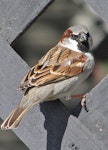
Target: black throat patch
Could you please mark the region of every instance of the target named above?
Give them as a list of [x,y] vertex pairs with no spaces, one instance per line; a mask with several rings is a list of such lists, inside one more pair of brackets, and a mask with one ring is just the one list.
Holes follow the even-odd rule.
[[89,45],[87,41],[83,42],[78,42],[78,48],[83,52],[88,52],[89,50]]

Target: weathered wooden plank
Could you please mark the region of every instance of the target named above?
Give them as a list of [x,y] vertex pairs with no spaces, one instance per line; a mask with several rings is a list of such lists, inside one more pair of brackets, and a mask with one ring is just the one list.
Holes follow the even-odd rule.
[[80,121],[77,120],[79,119],[72,117],[74,116],[70,116],[70,119],[69,117],[67,128],[65,133],[64,136],[62,144],[62,148],[60,149],[71,150],[100,150],[104,149],[107,150],[107,146],[106,148],[103,143],[101,142],[103,141],[98,141],[93,134],[91,134],[89,130],[86,128],[84,126]]
[[79,116],[79,120],[80,120],[82,124],[84,124],[87,129],[88,127],[88,129],[93,135],[94,136],[108,148],[108,118],[107,120],[108,116],[108,74],[95,88],[91,91],[87,98],[87,105],[89,109],[89,111],[88,113],[84,112],[84,110],[83,109]]
[[107,16],[108,12],[108,0],[83,0],[86,2],[91,6],[102,19],[107,23],[108,21],[108,14]]
[[[22,59],[18,56],[10,46],[0,38],[0,54],[3,54],[1,55],[0,56],[0,77],[1,81],[0,86],[0,109],[0,116],[2,119],[6,118],[6,117],[9,113],[18,103],[21,99],[22,93],[16,90],[17,86],[18,86],[23,75],[27,72],[29,67],[24,63]],[[40,148],[39,147],[40,150],[42,149],[44,150],[44,147],[46,147],[46,132],[44,128],[44,117],[40,111],[39,109],[39,105],[36,106],[35,109],[34,113],[33,113],[33,109],[31,112],[23,121],[19,129],[15,130],[15,132],[30,149],[38,149],[39,146]],[[31,113],[35,114],[36,115],[31,115],[33,114]]]
[[0,113],[1,117],[5,118],[7,113],[12,109],[12,105],[15,105],[21,97],[22,93],[17,90],[17,88],[19,85],[21,77],[25,74],[25,72],[29,70],[29,68],[26,64],[7,43],[2,40],[0,36],[0,82],[1,80],[0,87],[0,105]]
[[0,34],[4,39],[5,40],[9,42],[7,43],[11,43],[25,28],[34,18],[38,16],[38,15],[51,0],[22,0],[0,0]]

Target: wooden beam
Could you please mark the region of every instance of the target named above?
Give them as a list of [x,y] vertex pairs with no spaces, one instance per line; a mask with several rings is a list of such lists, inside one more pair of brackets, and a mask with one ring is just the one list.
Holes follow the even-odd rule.
[[46,7],[48,3],[52,1],[52,0],[22,0],[24,1],[20,0],[1,0],[0,3],[0,32],[1,38],[2,36],[4,40],[8,41],[8,43],[10,43],[21,33],[22,33],[24,29],[25,31],[25,27],[29,25],[33,19],[37,17],[42,10]]
[[108,0],[84,0],[87,4],[91,6],[97,14],[99,16],[101,16],[99,17],[107,23],[108,21],[108,14],[107,16],[108,12]]

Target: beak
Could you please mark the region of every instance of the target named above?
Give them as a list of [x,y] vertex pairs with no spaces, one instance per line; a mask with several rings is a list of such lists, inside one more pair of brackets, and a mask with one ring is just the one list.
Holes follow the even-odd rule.
[[87,36],[85,34],[81,34],[80,38],[79,36],[79,41],[82,42],[88,41],[87,40]]

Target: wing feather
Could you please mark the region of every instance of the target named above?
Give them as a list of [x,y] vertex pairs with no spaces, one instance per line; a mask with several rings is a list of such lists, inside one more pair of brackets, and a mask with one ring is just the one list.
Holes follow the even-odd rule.
[[42,57],[39,61],[27,74],[24,78],[21,83],[20,88],[21,89],[26,91],[28,88],[36,86],[41,86],[49,84],[56,82],[58,82],[74,76],[80,74],[83,70],[86,59],[87,61],[87,56],[83,53],[76,52],[66,48],[55,46],[57,47],[52,48],[46,55]]

